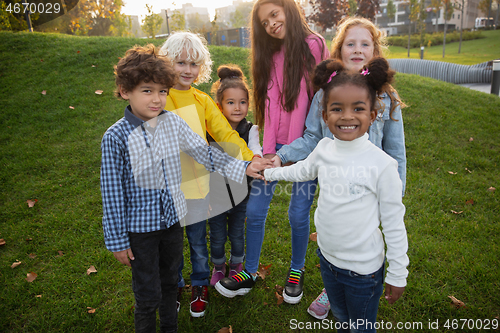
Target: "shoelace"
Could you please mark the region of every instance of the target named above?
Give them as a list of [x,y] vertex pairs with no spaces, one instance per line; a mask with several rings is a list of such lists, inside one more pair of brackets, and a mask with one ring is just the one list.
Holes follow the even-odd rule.
[[241,271],[241,272],[231,277],[233,278],[239,282],[241,282],[247,279],[251,278],[249,274],[248,275],[245,271]]
[[302,273],[302,271],[293,269],[291,269],[290,272],[288,279],[288,283],[297,284],[299,284]]

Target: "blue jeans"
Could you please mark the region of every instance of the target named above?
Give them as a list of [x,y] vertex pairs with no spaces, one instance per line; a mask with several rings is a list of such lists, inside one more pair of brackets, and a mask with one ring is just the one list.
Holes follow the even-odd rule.
[[[208,263],[208,253],[206,237],[206,220],[209,204],[209,200],[208,196],[203,199],[190,199],[186,200],[188,212],[185,217],[186,223],[185,229],[190,249],[190,259],[192,266],[192,272],[190,276],[192,286],[201,286],[208,285],[209,281],[210,271]],[[179,268],[178,273],[179,278],[178,283],[178,287],[183,287],[186,285],[182,275],[182,270],[184,266],[184,258],[182,258]]]
[[129,233],[130,246],[136,260],[131,260],[132,272],[132,286],[136,303],[134,317],[135,331],[139,333],[151,333],[156,332],[156,310],[159,310],[161,332],[177,332],[177,311],[176,307],[177,293],[177,271],[182,257],[183,241],[183,233],[179,223],[175,224],[167,229],[146,233]]
[[384,273],[385,264],[376,272],[366,275],[361,275],[352,271],[341,269],[328,262],[321,253],[319,248],[317,252],[320,262],[320,267],[322,278],[329,300],[332,313],[336,321],[337,332],[376,332],[375,326],[380,297],[383,293]]
[[235,264],[242,263],[244,259],[245,233],[245,220],[247,203],[248,199],[246,199],[233,208],[208,220],[210,227],[210,238],[211,260],[215,265],[220,265],[226,263],[225,244],[228,237],[231,243],[231,252],[230,263]]
[[[246,241],[246,257],[245,268],[250,273],[257,273],[261,250],[264,238],[266,220],[271,201],[278,183],[277,181],[269,182],[265,185],[264,181],[253,179],[246,212],[247,218]],[[292,247],[291,268],[296,269],[302,269],[305,264],[305,258],[309,239],[310,215],[310,211],[317,185],[317,180],[298,183],[293,183],[291,196],[288,213],[292,234]]]

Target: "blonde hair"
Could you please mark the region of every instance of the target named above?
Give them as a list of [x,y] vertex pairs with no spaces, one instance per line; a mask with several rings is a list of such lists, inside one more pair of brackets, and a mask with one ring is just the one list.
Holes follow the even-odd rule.
[[374,45],[374,56],[383,57],[384,53],[387,49],[386,38],[385,34],[381,31],[369,20],[365,18],[361,17],[347,17],[340,21],[337,27],[337,31],[331,45],[331,58],[336,59],[342,60],[341,51],[346,35],[348,29],[354,26],[361,26],[369,31],[372,37]]
[[200,71],[198,77],[195,79],[194,84],[209,82],[211,78],[211,70],[212,62],[208,48],[206,39],[200,35],[184,31],[177,32],[170,36],[161,47],[159,52],[163,55],[167,55],[172,60],[172,65],[185,49],[188,55],[187,60],[195,63],[200,66]]

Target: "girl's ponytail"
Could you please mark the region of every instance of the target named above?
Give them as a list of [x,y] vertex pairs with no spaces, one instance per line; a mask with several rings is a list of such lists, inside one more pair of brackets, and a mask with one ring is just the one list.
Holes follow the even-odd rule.
[[226,89],[231,88],[237,88],[241,89],[247,93],[247,97],[249,98],[249,91],[245,76],[244,76],[243,72],[239,66],[230,64],[228,65],[221,65],[217,70],[217,74],[220,79],[214,82],[211,88],[212,93],[216,102],[220,105],[222,104],[223,94]]
[[368,83],[380,95],[386,87],[386,85],[391,84],[394,78],[395,72],[394,70],[390,69],[389,64],[385,58],[380,57],[376,57],[371,59],[369,63],[363,67],[363,68],[360,72],[360,74],[365,76]]
[[339,60],[331,59],[327,59],[318,64],[315,69],[313,75],[312,83],[317,89],[321,89],[326,90],[327,86],[330,84],[334,77],[344,70],[343,63]]

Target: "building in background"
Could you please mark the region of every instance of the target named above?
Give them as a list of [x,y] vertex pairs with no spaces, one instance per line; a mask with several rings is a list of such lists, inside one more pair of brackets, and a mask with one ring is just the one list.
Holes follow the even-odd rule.
[[[409,29],[409,8],[406,0],[402,1],[394,0],[393,2],[396,8],[395,18],[389,18],[387,14],[387,8],[388,0],[380,0],[380,12],[376,14],[376,23],[381,30],[385,31],[387,35],[402,34],[407,34]],[[437,30],[442,32],[444,30],[445,20],[443,15],[444,11],[440,9],[437,14],[437,19],[433,9],[430,0],[425,1],[427,12],[427,17],[425,21],[427,33],[436,31],[436,20],[437,22]],[[463,16],[463,29],[473,29],[476,17],[480,16],[478,8],[479,0],[466,0]],[[448,30],[460,29],[462,19],[461,17],[462,13],[460,9],[455,8],[451,19],[447,22]],[[415,26],[412,22],[412,31],[415,32]]]

